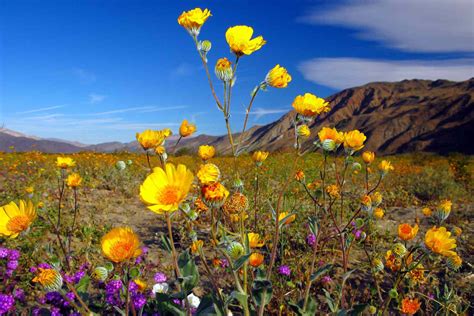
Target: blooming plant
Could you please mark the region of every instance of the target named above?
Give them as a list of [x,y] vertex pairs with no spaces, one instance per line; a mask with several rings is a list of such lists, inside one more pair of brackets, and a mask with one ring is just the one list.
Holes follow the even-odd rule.
[[[80,155],[56,157],[54,179],[57,186],[53,192],[30,186],[22,188],[27,198],[11,200],[0,207],[0,277],[4,285],[0,290],[0,315],[31,309],[31,314],[72,315],[286,315],[292,313],[297,315],[416,314],[421,310],[459,314],[465,312],[464,304],[448,278],[464,266],[458,247],[461,243],[462,229],[450,226],[447,220],[455,210],[450,200],[443,200],[434,207],[420,209],[422,220],[415,215],[396,226],[384,237],[381,229],[390,215],[384,183],[396,169],[390,160],[378,159],[375,152],[366,150],[370,145],[370,137],[358,130],[344,130],[339,126],[318,126],[319,118],[332,115],[331,103],[311,93],[298,94],[290,106],[293,150],[285,156],[282,175],[272,173],[276,165],[273,154],[249,143],[247,128],[248,119],[259,92],[272,88],[283,89],[293,82],[287,69],[280,65],[273,66],[251,92],[241,130],[237,135],[231,127],[232,92],[237,86],[238,65],[266,48],[266,40],[249,26],[239,25],[228,28],[224,36],[232,55],[216,59],[213,75],[209,68],[212,44],[209,40],[201,40],[204,24],[213,17],[209,9],[194,8],[179,15],[178,22],[190,35],[202,64],[213,99],[227,129],[228,148],[221,151],[209,144],[201,144],[195,156],[178,164],[174,155],[181,139],[191,137],[197,130],[196,125],[184,119],[180,125],[178,139],[171,148],[167,142],[172,134],[170,129],[142,131],[136,134],[137,142],[145,154],[130,157],[100,156],[97,164],[109,166],[109,172],[98,182],[100,166],[90,165],[92,154],[79,161]],[[109,218],[94,226],[85,220],[88,209],[91,218],[102,205],[93,206],[86,193],[93,187],[105,191],[104,196],[113,194],[112,184],[131,188],[130,193],[139,209],[134,216],[146,218],[149,227],[132,227],[127,217],[121,225]],[[143,238],[145,229],[155,230],[150,240]],[[21,253],[27,243],[33,249],[30,255]],[[231,154],[226,164],[215,155]],[[362,277],[366,283],[364,290],[356,283]],[[159,243],[162,249],[149,249]],[[35,298],[27,302],[25,294]],[[121,180],[108,181],[115,176]]]

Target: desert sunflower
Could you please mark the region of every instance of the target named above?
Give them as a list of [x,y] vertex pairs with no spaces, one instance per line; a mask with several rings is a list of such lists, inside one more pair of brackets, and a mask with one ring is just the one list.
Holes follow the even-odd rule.
[[25,202],[24,200],[20,200],[18,206],[15,202],[11,202],[8,204],[0,207],[0,236],[5,236],[11,238],[16,238],[19,234],[28,229],[36,217],[36,211],[34,206],[31,201]]
[[153,173],[148,176],[140,187],[140,197],[150,210],[159,214],[166,212],[172,212],[177,210],[180,204],[186,197],[190,189],[194,177],[191,171],[188,170],[185,165],[180,164],[176,167],[172,163],[167,163],[164,171],[162,168],[158,167],[153,170]]
[[258,50],[266,43],[262,36],[257,37],[252,39],[253,32],[253,28],[248,26],[242,25],[237,25],[239,26],[230,27],[226,32],[225,36],[231,50],[234,54],[238,56],[249,55]]
[[116,263],[122,262],[129,259],[137,257],[141,254],[140,243],[138,236],[134,233],[132,229],[128,227],[117,227],[108,232],[107,234],[102,237],[101,244],[102,251],[105,257],[112,261]]

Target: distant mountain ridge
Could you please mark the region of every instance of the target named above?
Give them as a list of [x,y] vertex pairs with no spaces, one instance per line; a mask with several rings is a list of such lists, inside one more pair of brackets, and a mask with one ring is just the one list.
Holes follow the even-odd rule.
[[[359,129],[367,135],[366,149],[375,151],[380,154],[391,154],[415,151],[425,151],[441,153],[458,152],[469,154],[474,153],[469,136],[474,134],[474,78],[459,83],[445,80],[406,80],[392,83],[378,82],[344,90],[327,98],[331,108],[330,112],[323,114],[310,124],[311,136],[303,146],[309,146],[323,126],[335,127],[341,130]],[[86,145],[66,141],[36,138],[11,131],[0,130],[0,151],[8,151],[11,145],[18,151],[38,150],[45,152],[61,152],[68,153],[82,151],[112,152],[117,151],[136,151],[141,150],[135,140],[129,143],[112,142],[94,145]],[[294,131],[292,125],[295,113],[291,111],[274,122],[261,126],[255,126],[246,131],[243,138],[248,151],[258,150],[283,151],[292,150]],[[219,153],[231,153],[227,136],[197,135],[199,136],[181,140],[179,148],[186,148],[190,151],[196,151],[199,145],[205,144],[214,145]],[[235,134],[233,139],[237,142],[239,134]],[[167,144],[172,146],[174,141]]]

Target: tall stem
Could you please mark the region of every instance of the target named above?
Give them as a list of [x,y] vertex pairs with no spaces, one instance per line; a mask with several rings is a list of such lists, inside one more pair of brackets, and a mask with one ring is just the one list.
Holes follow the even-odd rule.
[[314,272],[317,251],[320,231],[318,229],[318,232],[316,236],[315,244],[313,245],[313,249],[312,260],[310,268],[307,282],[305,290],[304,302],[303,307],[303,311],[307,310],[306,309],[309,298],[310,291],[312,283],[311,277]]

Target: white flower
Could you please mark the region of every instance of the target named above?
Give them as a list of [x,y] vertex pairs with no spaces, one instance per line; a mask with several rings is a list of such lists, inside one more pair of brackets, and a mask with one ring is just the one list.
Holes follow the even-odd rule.
[[196,296],[192,293],[188,295],[187,298],[189,305],[193,308],[197,308],[199,306],[200,302],[201,301],[199,297]]
[[160,293],[167,293],[169,289],[169,285],[165,282],[161,283],[158,283],[154,285],[152,290],[153,294]]

